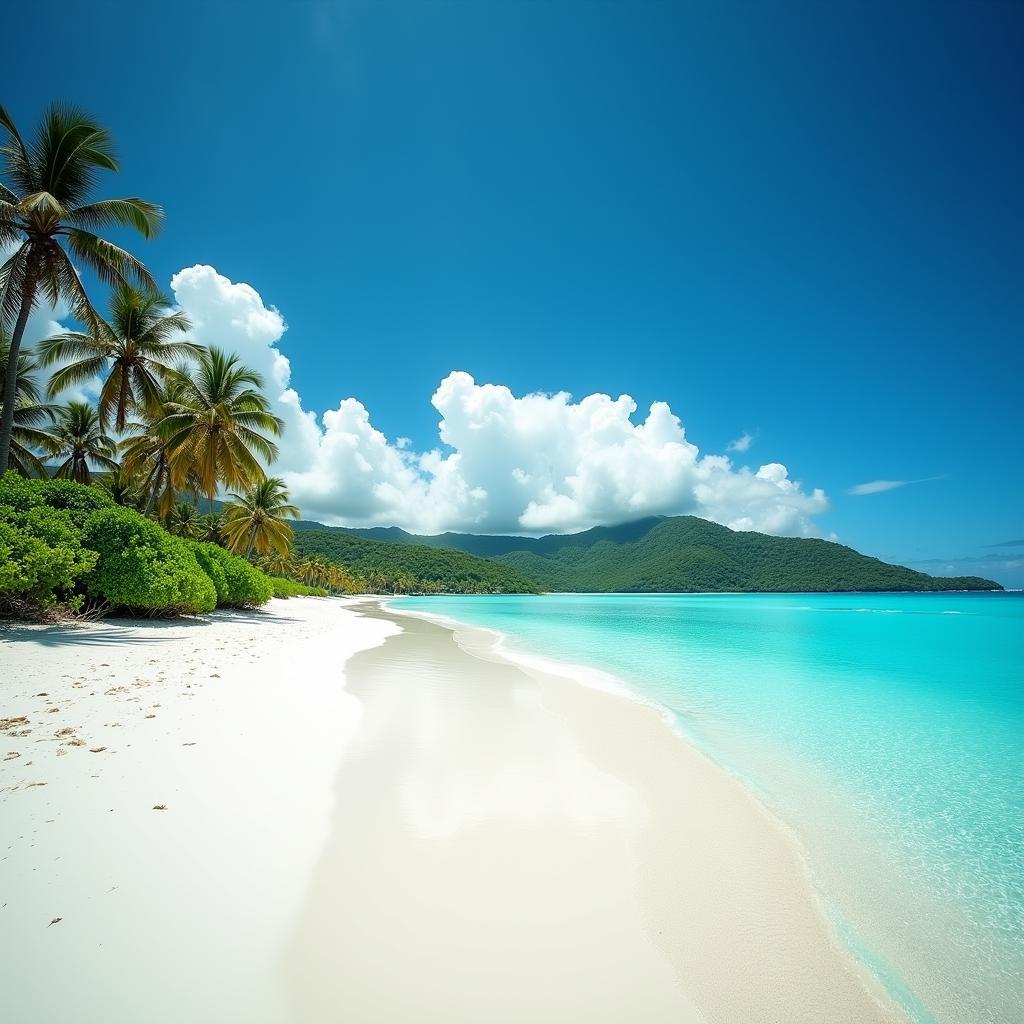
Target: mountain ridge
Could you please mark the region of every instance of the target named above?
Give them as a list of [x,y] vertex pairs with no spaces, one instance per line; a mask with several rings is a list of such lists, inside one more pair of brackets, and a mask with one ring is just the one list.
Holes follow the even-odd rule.
[[574,534],[552,534],[540,537],[449,533],[419,536],[395,527],[353,528],[300,525],[297,535],[306,549],[325,543],[307,535],[316,533],[349,535],[384,545],[455,550],[504,565],[548,590],[567,592],[692,592],[759,592],[1003,590],[997,582],[974,576],[938,577],[864,555],[847,546],[816,538],[788,538],[736,530],[693,516],[665,517],[657,516],[612,526],[599,526]]

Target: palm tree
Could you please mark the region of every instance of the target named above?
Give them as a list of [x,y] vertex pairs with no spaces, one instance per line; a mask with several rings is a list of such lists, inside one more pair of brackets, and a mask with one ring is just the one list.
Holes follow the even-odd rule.
[[197,537],[200,541],[223,545],[223,520],[220,514],[212,512],[200,516],[197,524],[198,530]]
[[138,498],[137,483],[130,474],[125,471],[123,465],[109,473],[100,481],[100,485],[117,505],[133,508],[137,506]]
[[127,423],[119,446],[123,472],[135,481],[142,505],[146,513],[164,519],[169,516],[178,499],[179,490],[172,481],[168,443],[159,436],[158,427],[166,414],[168,405],[182,389],[183,381],[175,375],[165,382],[161,390],[159,407],[153,411],[144,411],[139,420]]
[[294,574],[296,569],[290,554],[281,552],[275,549],[271,551],[260,560],[260,566],[267,574],[284,577]]
[[49,455],[66,460],[57,468],[55,475],[59,478],[70,479],[82,484],[90,484],[92,463],[108,471],[117,471],[119,467],[114,459],[117,449],[114,440],[105,434],[99,415],[93,407],[83,401],[72,401],[58,409],[55,426],[47,444]]
[[166,442],[174,486],[181,490],[189,473],[195,476],[198,492],[213,500],[219,485],[236,488],[250,488],[266,478],[259,457],[269,462],[276,458],[277,448],[267,435],[279,435],[283,429],[283,421],[271,413],[269,403],[259,390],[263,385],[263,376],[239,363],[239,358],[214,347],[202,351],[195,366],[183,374],[172,398],[165,406],[166,414],[157,426],[157,435]]
[[[25,476],[46,476],[46,471],[35,450],[46,449],[52,437],[41,425],[53,421],[55,406],[41,403],[38,381],[34,373],[37,365],[29,353],[21,352],[18,356],[15,380],[15,401],[9,460],[10,468]],[[8,339],[0,331],[0,380],[6,377],[10,351]]]
[[271,477],[261,481],[243,495],[231,494],[231,501],[225,506],[223,531],[229,550],[247,557],[253,553],[264,556],[275,550],[286,553],[290,550],[293,534],[285,518],[299,518],[299,510],[288,502],[288,494],[281,478]]
[[[11,329],[10,362],[16,366],[28,317],[42,295],[54,306],[63,298],[77,320],[93,326],[97,319],[71,258],[81,267],[93,270],[104,283],[118,285],[131,278],[153,289],[151,274],[130,253],[93,232],[116,226],[131,226],[147,238],[157,232],[163,215],[159,207],[136,197],[90,201],[98,170],[118,171],[110,133],[77,107],[55,103],[48,108],[32,140],[26,144],[5,108],[0,105],[0,125],[7,133],[7,143],[0,148],[5,167],[5,183],[0,185],[0,246],[15,246],[13,254],[0,267],[0,324]],[[7,373],[4,384],[3,411],[0,417],[0,475],[8,468],[15,407],[16,374]]]
[[98,319],[91,333],[67,332],[45,339],[39,346],[41,365],[48,366],[74,360],[53,373],[48,388],[49,397],[98,375],[109,365],[109,373],[99,396],[99,413],[105,425],[112,421],[118,433],[124,431],[128,415],[142,410],[152,412],[160,407],[162,395],[161,383],[175,373],[172,364],[183,359],[199,357],[202,347],[180,336],[192,326],[184,312],[169,312],[167,299],[155,291],[141,290],[127,284],[118,284],[111,296],[109,321]]
[[199,539],[202,528],[201,516],[197,507],[191,503],[182,501],[177,503],[171,511],[166,524],[168,531],[177,536],[189,539]]

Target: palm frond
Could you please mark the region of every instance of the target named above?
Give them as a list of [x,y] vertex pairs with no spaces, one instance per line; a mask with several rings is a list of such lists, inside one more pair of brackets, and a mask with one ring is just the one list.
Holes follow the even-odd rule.
[[138,281],[143,287],[155,289],[155,283],[149,271],[142,263],[126,250],[90,232],[76,228],[69,228],[66,235],[70,249],[85,263],[90,266],[101,280],[112,286],[129,285],[131,279]]
[[47,397],[52,398],[68,389],[91,379],[99,374],[105,366],[106,360],[103,355],[95,355],[69,364],[56,371],[51,377],[47,385]]
[[163,219],[162,207],[137,197],[102,200],[77,207],[70,211],[67,218],[71,223],[87,229],[103,229],[108,227],[127,226],[135,228],[145,238],[150,238],[159,232]]

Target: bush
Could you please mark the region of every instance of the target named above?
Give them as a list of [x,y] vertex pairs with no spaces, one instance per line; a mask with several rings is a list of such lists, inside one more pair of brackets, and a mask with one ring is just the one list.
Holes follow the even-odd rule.
[[218,607],[255,607],[265,604],[274,594],[272,582],[264,573],[244,559],[234,555],[216,544],[192,542],[190,546],[199,565],[216,587]]
[[49,507],[39,492],[38,482],[25,480],[9,471],[0,480],[0,603],[9,607],[16,602],[26,602],[37,607],[47,607],[70,596],[77,580],[94,566],[98,556],[84,548],[68,512]]
[[212,610],[217,605],[217,591],[214,583],[200,567],[188,543],[169,534],[156,524],[130,509],[111,504],[94,510],[85,521],[82,532],[82,543],[99,555],[95,569],[85,583],[89,595],[104,599],[112,606],[132,611],[175,613],[200,613]]
[[108,493],[96,487],[79,484],[69,480],[57,479],[31,481],[32,485],[46,504],[51,508],[70,511],[76,522],[81,522],[85,515],[100,508],[112,507],[115,503]]
[[285,598],[296,596],[316,596],[320,597],[327,596],[328,592],[324,589],[311,587],[296,581],[279,577],[268,577],[273,589],[273,595],[278,598]]

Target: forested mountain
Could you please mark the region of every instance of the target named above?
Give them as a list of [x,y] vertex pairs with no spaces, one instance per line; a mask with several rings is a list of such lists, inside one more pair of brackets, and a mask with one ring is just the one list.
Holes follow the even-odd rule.
[[330,530],[329,535],[374,538],[387,549],[410,546],[453,548],[493,559],[533,579],[542,589],[564,591],[925,591],[1002,589],[998,583],[977,577],[935,577],[863,555],[838,543],[815,539],[782,538],[751,532],[737,532],[699,518],[689,516],[666,518],[655,517],[613,527],[599,527],[577,534],[533,538],[449,533],[421,538],[393,527],[354,531]]
[[401,544],[380,542],[357,536],[344,530],[328,528],[304,528],[295,531],[294,550],[301,556],[320,556],[365,579],[372,589],[399,589],[404,592],[455,593],[536,593],[539,589],[536,583],[511,566],[453,549],[408,543]]

